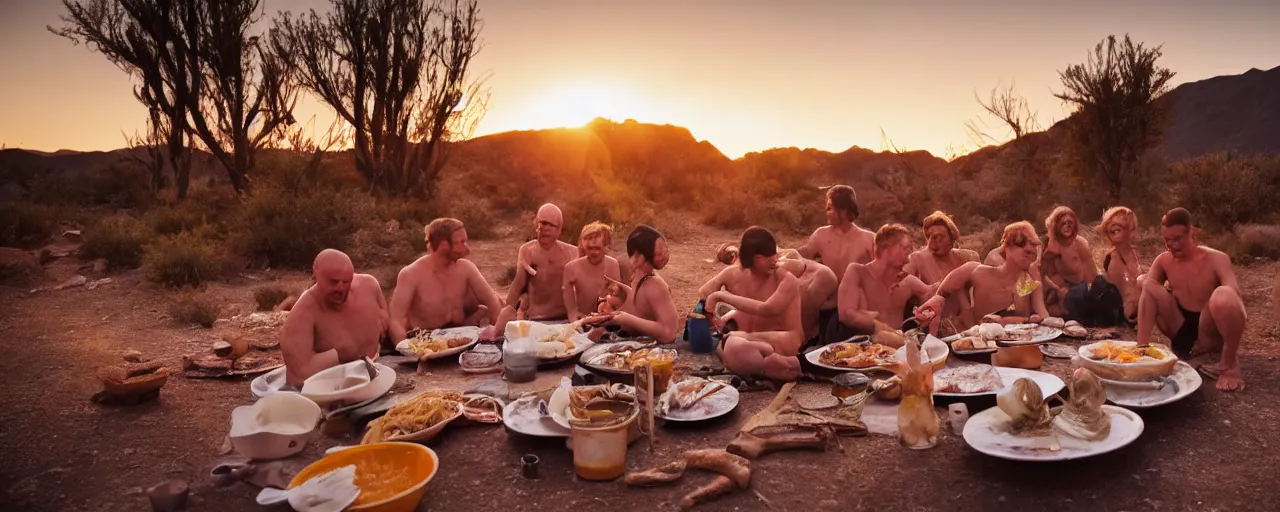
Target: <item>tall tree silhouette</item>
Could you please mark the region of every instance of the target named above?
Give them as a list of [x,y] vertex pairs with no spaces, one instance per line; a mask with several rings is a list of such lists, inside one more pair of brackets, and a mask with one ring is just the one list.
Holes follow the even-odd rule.
[[313,10],[296,18],[287,13],[278,19],[271,38],[279,53],[297,55],[299,84],[316,94],[352,127],[356,167],[372,189],[393,195],[407,194],[431,197],[435,192],[437,177],[446,160],[450,142],[470,136],[488,103],[482,80],[470,76],[470,62],[480,48],[479,35],[482,25],[476,0],[331,0],[332,11],[322,17]]
[[1140,43],[1136,44],[1126,35],[1121,43],[1113,34],[1097,45],[1086,63],[1073,65],[1059,73],[1065,90],[1054,95],[1074,107],[1074,113],[1068,122],[1077,155],[1085,168],[1090,170],[1107,185],[1112,201],[1121,201],[1126,185],[1134,182],[1138,159],[1161,139],[1168,106],[1158,100],[1168,89],[1168,82],[1175,74],[1155,62],[1162,56],[1161,47],[1147,48]]

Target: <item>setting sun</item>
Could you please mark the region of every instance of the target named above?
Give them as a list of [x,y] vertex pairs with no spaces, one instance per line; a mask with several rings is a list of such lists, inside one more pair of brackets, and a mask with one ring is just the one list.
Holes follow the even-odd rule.
[[629,87],[622,84],[598,81],[586,81],[555,85],[525,105],[522,112],[512,117],[511,124],[529,129],[582,126],[598,117],[620,120],[631,118],[639,120],[648,116],[651,107]]

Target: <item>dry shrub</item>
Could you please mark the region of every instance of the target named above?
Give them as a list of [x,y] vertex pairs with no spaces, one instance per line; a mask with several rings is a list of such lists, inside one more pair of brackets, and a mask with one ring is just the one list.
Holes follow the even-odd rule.
[[5,202],[0,204],[0,245],[7,246],[23,246],[40,243],[48,238],[56,227],[57,212],[53,207],[27,202]]
[[229,258],[223,251],[221,243],[202,235],[190,232],[184,232],[174,237],[163,237],[147,247],[144,263],[149,279],[169,287],[199,286],[208,281],[217,279],[227,274],[231,266]]
[[515,265],[508,265],[498,279],[497,284],[501,287],[507,287],[513,282],[517,275],[517,270]]
[[1274,260],[1280,260],[1280,226],[1270,225],[1247,224],[1235,226],[1236,249],[1237,253],[1232,255],[1233,259],[1237,259],[1241,254],[1257,258],[1266,258]]
[[415,255],[423,253],[427,251],[427,244],[425,231],[425,224],[413,220],[401,222],[401,235],[415,253]]
[[212,328],[222,310],[217,300],[204,293],[200,293],[193,290],[185,290],[170,304],[169,313],[174,319],[185,324],[196,324],[208,328]]
[[291,189],[273,185],[257,187],[245,201],[232,223],[235,245],[243,255],[255,262],[274,267],[308,269],[317,254],[327,248],[346,250],[350,248],[352,236],[372,216],[373,206],[371,198],[364,193],[351,191],[345,192],[323,188],[307,188]]
[[36,257],[29,252],[7,247],[0,247],[0,283],[26,286],[37,281],[45,274]]
[[480,240],[492,238],[496,235],[498,222],[493,210],[486,199],[475,196],[468,195],[457,197],[451,200],[445,213],[446,216],[453,217],[463,222],[469,239]]
[[61,172],[50,172],[35,176],[30,185],[31,199],[37,202],[53,204],[75,204],[88,206],[105,205],[123,209],[147,207],[155,202],[155,195],[151,192],[147,171],[138,164],[130,162],[119,162],[97,170],[79,173]]
[[380,198],[377,204],[378,218],[385,220],[396,220],[403,225],[411,223],[425,224],[442,215],[437,201],[425,201],[420,199],[406,198]]
[[184,231],[193,230],[205,224],[205,213],[201,211],[200,205],[185,202],[177,205],[167,205],[151,209],[144,215],[143,219],[151,228],[156,235],[176,235]]
[[614,231],[614,242],[623,241],[631,229],[640,224],[652,225],[661,230],[661,226],[655,226],[655,205],[638,194],[631,193],[624,185],[601,183],[602,187],[594,189],[587,188],[577,191],[558,203],[564,216],[560,239],[575,246],[583,227],[593,222],[600,222],[611,225]]
[[85,259],[106,259],[109,268],[136,268],[141,264],[145,247],[152,239],[151,230],[143,223],[134,217],[124,214],[116,214],[104,218],[94,225],[85,230],[81,253]]
[[290,296],[291,292],[285,287],[278,285],[266,285],[254,289],[254,299],[256,303],[258,311],[269,311],[273,309],[283,301]]
[[1171,194],[1176,202],[1165,207],[1182,206],[1191,211],[1201,226],[1218,229],[1227,229],[1239,223],[1264,223],[1276,220],[1277,210],[1274,205],[1275,198],[1280,194],[1280,156],[1252,155],[1238,155],[1227,153],[1218,153],[1177,163],[1171,167]]
[[729,188],[725,189],[717,201],[707,203],[702,211],[704,224],[723,229],[743,229],[752,225],[759,225],[778,233],[807,234],[825,222],[824,203],[821,192],[815,189],[797,191],[786,197],[769,199],[762,199],[743,191]]
[[354,234],[350,256],[359,268],[376,266],[389,262],[404,264],[416,257],[411,243],[404,233],[404,228],[394,221],[369,223]]

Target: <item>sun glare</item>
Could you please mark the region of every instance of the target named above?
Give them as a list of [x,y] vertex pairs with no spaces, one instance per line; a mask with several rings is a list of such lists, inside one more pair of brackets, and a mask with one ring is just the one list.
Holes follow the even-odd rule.
[[540,96],[530,105],[524,118],[519,124],[522,128],[531,129],[566,127],[581,127],[599,116],[619,121],[630,118],[638,120],[642,117],[648,117],[647,105],[627,87],[619,84],[595,82],[584,82],[560,85]]

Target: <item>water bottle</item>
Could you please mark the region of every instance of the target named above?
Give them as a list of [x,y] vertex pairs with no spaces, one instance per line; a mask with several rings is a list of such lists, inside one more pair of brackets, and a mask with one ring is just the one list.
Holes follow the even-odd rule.
[[686,326],[686,332],[692,352],[701,354],[710,353],[715,350],[715,345],[711,335],[711,327],[710,320],[707,318],[705,308],[705,299],[698,301],[693,310],[687,317]]

